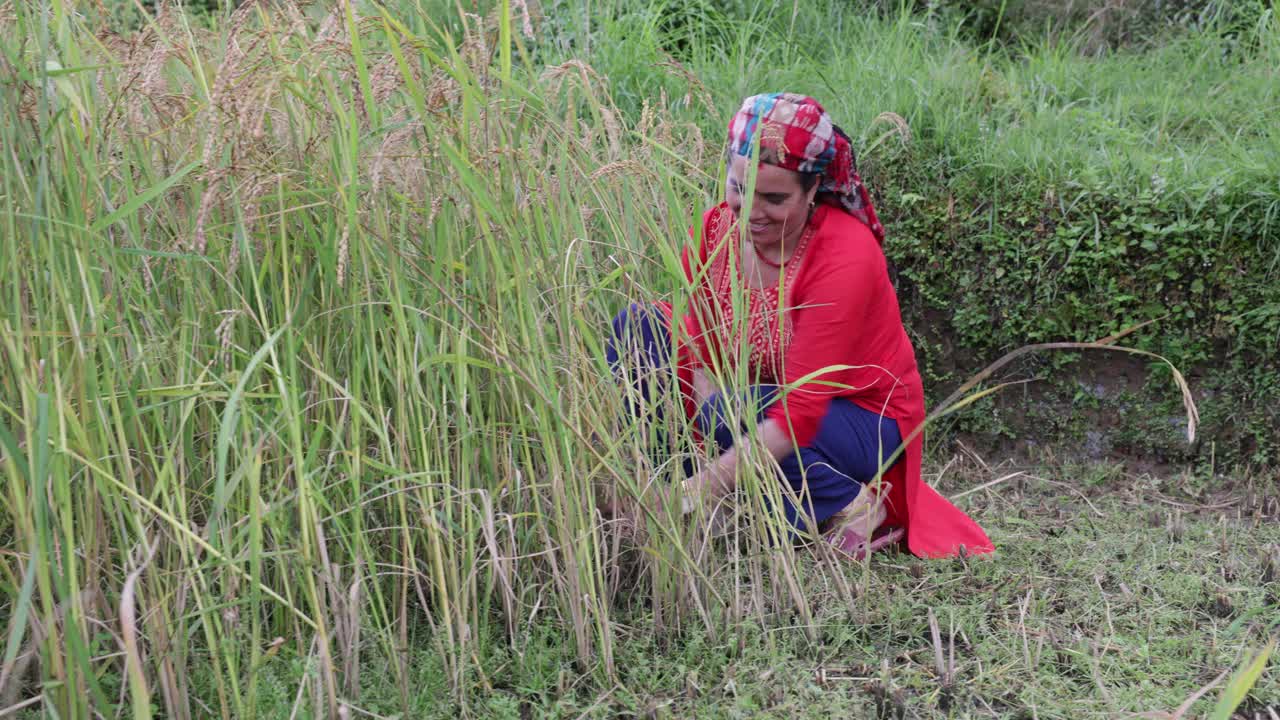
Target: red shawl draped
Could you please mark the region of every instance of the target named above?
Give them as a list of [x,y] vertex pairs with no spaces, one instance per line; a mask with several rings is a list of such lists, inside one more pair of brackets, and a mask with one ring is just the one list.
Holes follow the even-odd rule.
[[[744,322],[752,345],[750,373],[761,381],[796,386],[767,410],[768,417],[788,429],[798,447],[812,441],[833,397],[844,397],[866,409],[896,420],[904,440],[924,421],[924,397],[914,351],[903,326],[896,294],[888,276],[885,257],[875,236],[863,222],[831,206],[819,205],[811,218],[801,252],[795,253],[785,268],[780,303],[750,303],[756,311],[770,314],[769,332],[757,333],[758,322]],[[690,312],[673,325],[679,337],[682,384],[687,390],[693,367],[712,364],[712,354],[734,346],[725,328],[732,326],[724,300],[725,272],[737,272],[737,233],[731,211],[724,203],[705,213],[696,255],[686,248],[683,266],[694,293]],[[905,528],[909,551],[924,558],[993,552],[994,547],[981,527],[921,479],[922,435],[909,442],[902,457],[884,473],[882,494],[888,514],[886,525]],[[776,357],[781,371],[760,360]],[[774,346],[758,347],[761,334]],[[819,372],[834,365],[842,369]],[[806,383],[800,379],[818,373]]]

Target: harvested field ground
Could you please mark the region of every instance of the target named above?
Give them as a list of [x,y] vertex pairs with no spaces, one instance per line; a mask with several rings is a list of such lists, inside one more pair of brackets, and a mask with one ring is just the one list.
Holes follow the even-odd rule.
[[[928,562],[895,553],[876,555],[866,570],[850,565],[861,591],[856,607],[845,607],[832,589],[813,588],[818,635],[807,643],[801,628],[781,622],[766,630],[747,624],[734,634],[710,641],[698,631],[660,641],[648,633],[653,620],[640,606],[618,620],[617,679],[611,687],[579,674],[561,632],[554,626],[525,627],[513,651],[497,653],[483,662],[489,687],[479,681],[468,699],[476,717],[805,718],[986,718],[1166,717],[1182,708],[1182,718],[1205,717],[1217,701],[1228,674],[1280,628],[1280,495],[1273,482],[1127,474],[1116,464],[1022,467],[984,464],[972,453],[948,461],[940,486],[985,525],[999,549],[995,558]],[[1280,673],[1267,671],[1234,717],[1267,720],[1280,710]],[[418,688],[443,687],[437,657],[425,654],[418,657]],[[439,705],[427,691],[414,704],[414,717],[452,717],[461,707]],[[394,714],[393,688],[374,684],[362,696],[388,699],[367,709]],[[1006,477],[983,491],[973,489]]]

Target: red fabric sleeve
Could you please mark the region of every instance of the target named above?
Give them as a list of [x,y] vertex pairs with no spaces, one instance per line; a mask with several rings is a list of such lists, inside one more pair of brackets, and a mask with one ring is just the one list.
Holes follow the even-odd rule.
[[691,252],[691,248],[687,246],[683,248],[681,255],[681,262],[685,275],[686,281],[692,286],[694,279],[693,263],[690,258]]
[[688,350],[686,361],[689,367],[705,367],[708,355],[707,337],[703,333],[700,317],[710,306],[711,299],[707,286],[707,279],[704,274],[708,255],[708,246],[711,241],[709,223],[719,208],[713,208],[704,214],[700,230],[694,226],[689,227],[690,240],[696,244],[696,255],[692,244],[687,244],[681,251],[681,263],[687,284],[689,304],[685,307],[686,313],[678,320],[685,334],[682,339]]
[[851,369],[827,370],[800,385],[793,385],[803,378],[833,366],[857,364],[860,358],[883,356],[882,349],[874,346],[878,328],[886,320],[878,316],[882,309],[875,300],[881,282],[887,275],[882,257],[838,252],[833,238],[828,238],[827,247],[813,256],[825,258],[820,266],[809,268],[803,274],[805,286],[796,288],[794,304],[785,317],[792,325],[791,349],[785,357],[784,378],[786,386],[795,386],[768,409],[767,416],[788,430],[798,447],[808,446],[815,435],[833,397],[847,393],[848,388],[830,385],[856,386],[866,373]]

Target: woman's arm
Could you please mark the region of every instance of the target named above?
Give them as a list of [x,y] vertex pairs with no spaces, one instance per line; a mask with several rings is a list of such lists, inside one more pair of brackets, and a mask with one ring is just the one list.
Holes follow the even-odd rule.
[[716,392],[716,385],[707,375],[702,366],[695,366],[692,370],[692,386],[695,406],[700,407]]
[[[718,498],[730,493],[735,489],[737,468],[741,459],[741,447],[749,446],[750,440],[745,436],[733,447],[723,453],[708,467],[686,480],[684,488],[687,495],[699,496],[704,494],[712,498]],[[773,460],[779,460],[789,453],[795,450],[793,440],[788,432],[772,419],[764,419],[757,427],[760,444]]]
[[[891,316],[884,313],[884,305],[874,300],[880,292],[892,291],[880,286],[887,282],[883,256],[869,230],[859,223],[860,237],[839,245],[826,244],[821,249],[828,254],[818,272],[810,273],[802,294],[797,292],[795,308],[791,312],[793,335],[784,370],[785,385],[793,390],[780,394],[757,427],[760,447],[776,460],[811,442],[839,386],[853,386],[865,378],[867,385],[881,380],[881,369],[875,367],[878,349],[877,339],[885,335],[884,329],[902,321],[896,313]],[[752,447],[745,436],[705,469],[685,482],[686,494],[718,497],[733,491],[742,447]]]

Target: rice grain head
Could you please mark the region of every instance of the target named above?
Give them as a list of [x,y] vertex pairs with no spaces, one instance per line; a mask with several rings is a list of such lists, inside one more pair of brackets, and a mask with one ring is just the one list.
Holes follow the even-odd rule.
[[659,98],[659,107],[665,112],[660,118],[657,127],[656,138],[659,144],[665,147],[670,148],[672,144],[671,125],[671,121],[665,110],[669,107],[669,103],[665,88],[661,88]]
[[158,38],[151,50],[141,73],[141,82],[140,89],[143,96],[150,97],[159,95],[167,90],[167,80],[163,73],[164,65],[173,50],[162,39]]
[[521,20],[521,27],[522,33],[528,40],[534,40],[534,31],[531,16],[530,9],[526,0],[512,0],[512,13],[519,13]]
[[636,160],[627,160],[614,161],[602,166],[590,174],[589,179],[595,181],[626,173],[634,173],[640,175],[652,176],[652,173],[645,164]]
[[241,311],[234,309],[220,310],[218,312],[222,319],[213,335],[218,339],[218,354],[223,364],[223,369],[228,370],[232,367],[232,332],[236,327],[236,321]]
[[434,196],[431,202],[430,210],[427,225],[428,228],[434,226],[436,219],[443,207],[444,197],[442,196]]
[[277,79],[273,78],[264,87],[255,105],[257,109],[256,118],[250,126],[250,137],[256,140],[262,140],[265,136],[265,122],[270,109],[270,103],[278,84]]
[[719,109],[715,107],[712,97],[702,80],[698,77],[675,58],[668,53],[664,53],[666,59],[656,64],[669,75],[681,79],[686,83],[687,90],[683,101],[686,107],[691,105],[691,95],[696,94],[704,109],[713,117],[718,117]]
[[621,139],[622,131],[616,116],[615,112],[606,107],[602,106],[600,110],[605,130],[605,134],[608,144],[609,158],[612,160],[617,159],[621,154]]
[[886,111],[881,113],[873,120],[873,124],[880,122],[886,122],[894,126],[904,145],[910,143],[912,135],[910,128],[906,120],[901,116],[896,113],[890,111]]
[[687,144],[692,153],[691,155],[686,155],[692,165],[696,167],[703,167],[706,156],[706,144],[700,126],[695,123],[689,123],[689,134],[691,138]]
[[653,110],[648,99],[647,95],[643,100],[642,108],[639,121],[636,127],[637,134],[642,137],[646,137],[653,126],[654,119]]
[[289,0],[280,3],[286,20],[286,28],[282,35],[290,38],[294,37],[301,38],[305,38],[308,26],[308,23],[302,11],[295,0]]
[[542,81],[548,84],[548,89],[554,94],[559,93],[566,78],[576,76],[580,83],[580,87],[590,95],[593,99],[597,97],[595,90],[596,83],[607,88],[607,79],[602,76],[588,64],[578,59],[571,59],[559,65],[553,66],[544,71],[541,77]]
[[345,226],[339,242],[337,251],[338,253],[336,267],[336,273],[337,283],[339,287],[345,287],[345,277],[348,263],[349,243],[349,226]]
[[399,66],[394,55],[388,52],[379,62],[370,74],[370,83],[372,98],[379,104],[384,103],[402,84],[402,78]]
[[[399,191],[420,197],[426,185],[426,177],[423,169],[433,156],[428,149],[416,151],[414,137],[423,131],[423,123],[410,122],[388,134],[373,155],[373,160],[369,174],[371,191],[375,194],[387,180]],[[387,124],[391,125],[406,121],[410,115],[402,108]]]
[[345,38],[346,32],[345,24],[343,21],[345,2],[337,5],[324,17],[319,26],[312,42],[312,50],[316,49],[324,43],[335,38]]
[[196,253],[201,255],[205,254],[207,243],[205,227],[211,215],[213,207],[219,198],[219,187],[223,173],[216,171],[207,174],[206,179],[207,185],[203,194],[197,215],[193,237],[190,247]]

